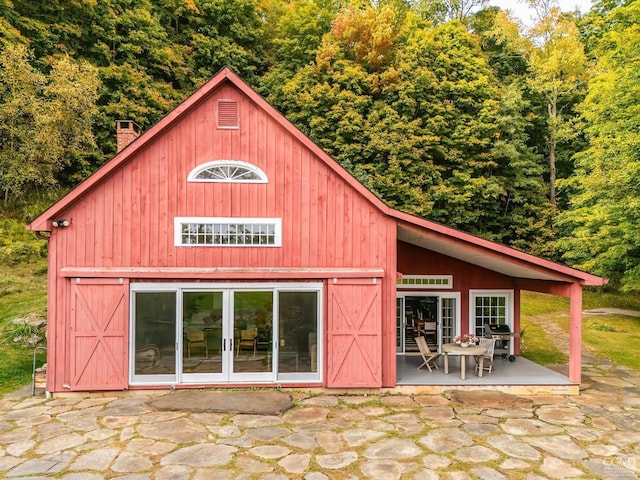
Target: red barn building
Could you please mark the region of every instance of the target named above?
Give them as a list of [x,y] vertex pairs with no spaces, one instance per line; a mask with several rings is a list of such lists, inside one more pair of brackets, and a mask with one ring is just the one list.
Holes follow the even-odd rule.
[[[433,324],[431,343],[437,349],[461,332],[481,332],[485,323],[506,325],[518,332],[521,289],[567,296],[571,301],[569,385],[580,383],[582,285],[603,285],[604,279],[529,255],[387,207],[228,69],[223,70],[161,121],[137,138],[131,122],[118,122],[121,152],[27,226],[49,238],[47,391],[53,392],[252,385],[339,388],[395,388],[398,383],[398,358],[415,348],[414,333]],[[433,377],[421,370],[421,384],[428,385]],[[519,354],[518,342],[511,342],[509,354]]]

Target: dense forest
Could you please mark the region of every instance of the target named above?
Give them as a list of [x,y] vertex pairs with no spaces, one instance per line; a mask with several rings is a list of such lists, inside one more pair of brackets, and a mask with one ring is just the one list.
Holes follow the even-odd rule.
[[2,216],[29,220],[115,154],[115,119],[133,120],[144,130],[160,119],[220,69],[228,65],[359,180],[393,207],[611,278],[612,285],[634,292],[640,288],[640,0],[597,0],[588,14],[560,12],[554,0],[526,0],[537,12],[537,23],[528,27],[482,0],[9,0],[0,0],[0,183]]

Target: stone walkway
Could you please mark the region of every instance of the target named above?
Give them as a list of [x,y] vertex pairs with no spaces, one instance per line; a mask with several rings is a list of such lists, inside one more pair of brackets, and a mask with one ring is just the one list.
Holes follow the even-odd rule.
[[516,397],[494,392],[449,391],[446,395],[402,396],[307,396],[301,393],[293,394],[297,406],[280,415],[264,415],[158,411],[149,406],[150,396],[113,397],[55,398],[7,396],[0,400],[0,478],[84,480],[105,479],[138,480],[203,480],[372,479],[455,480],[478,479],[636,479],[640,468],[640,372],[603,365],[587,365],[582,395],[573,397],[554,396]]

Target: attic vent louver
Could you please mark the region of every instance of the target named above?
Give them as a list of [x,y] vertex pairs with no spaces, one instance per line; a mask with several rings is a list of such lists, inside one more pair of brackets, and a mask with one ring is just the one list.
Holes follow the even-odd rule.
[[218,101],[218,120],[217,127],[221,129],[235,129],[239,128],[238,105],[237,101],[224,99]]

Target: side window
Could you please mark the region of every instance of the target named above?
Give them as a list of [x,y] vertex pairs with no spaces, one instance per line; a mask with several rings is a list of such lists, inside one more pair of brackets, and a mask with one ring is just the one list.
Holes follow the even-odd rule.
[[470,325],[475,326],[475,335],[482,336],[484,333],[484,324],[497,325],[508,325],[512,330],[513,326],[513,291],[472,291],[470,294]]

